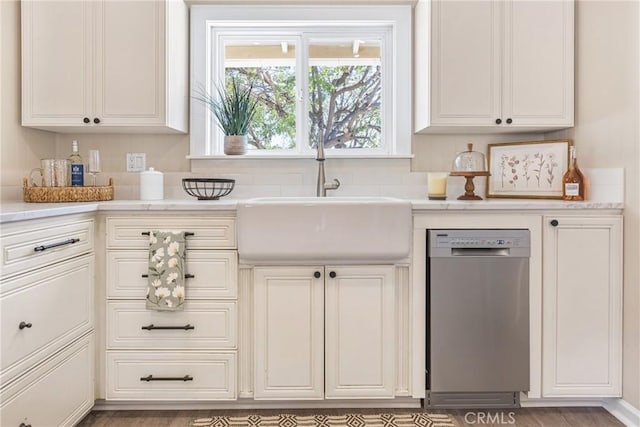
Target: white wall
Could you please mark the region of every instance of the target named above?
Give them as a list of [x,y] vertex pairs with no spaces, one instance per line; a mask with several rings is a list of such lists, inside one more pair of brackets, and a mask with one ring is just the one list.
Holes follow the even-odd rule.
[[27,176],[29,171],[39,165],[39,159],[55,156],[55,134],[21,127],[20,79],[21,67],[20,44],[20,2],[12,0],[1,0],[0,5],[0,144],[0,201],[19,200],[23,197],[21,192],[22,178]]

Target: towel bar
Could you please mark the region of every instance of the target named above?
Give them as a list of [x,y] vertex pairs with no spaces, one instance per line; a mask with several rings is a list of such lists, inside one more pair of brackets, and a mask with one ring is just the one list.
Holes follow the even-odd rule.
[[148,324],[150,325],[140,327],[143,330],[194,330],[195,326],[188,324],[184,326],[156,326],[153,324]]
[[153,381],[193,381],[193,377],[189,375],[185,375],[184,377],[155,377],[155,378],[151,375],[146,376],[148,377],[142,377],[141,376],[140,381],[144,381],[148,382]]
[[[195,275],[187,273],[183,275],[185,279],[190,279],[195,278]],[[143,278],[147,278],[149,277],[148,274],[142,274],[141,277]]]
[[[195,233],[191,232],[185,232],[184,235],[186,237],[190,236],[194,236]],[[141,232],[141,235],[145,236],[149,236],[150,234],[150,232]]]

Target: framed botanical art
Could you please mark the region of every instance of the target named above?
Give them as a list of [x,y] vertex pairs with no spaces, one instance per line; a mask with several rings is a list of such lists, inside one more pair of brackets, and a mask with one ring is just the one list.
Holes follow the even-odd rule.
[[487,186],[487,198],[525,198],[558,199],[562,197],[562,177],[568,169],[569,159],[569,147],[574,143],[569,138],[560,140],[554,140],[523,142],[513,142],[489,144],[487,156],[490,175]]

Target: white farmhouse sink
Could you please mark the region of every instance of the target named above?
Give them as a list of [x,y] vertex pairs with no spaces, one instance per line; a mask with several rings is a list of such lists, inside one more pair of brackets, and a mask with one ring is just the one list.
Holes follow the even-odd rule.
[[411,221],[411,205],[409,201],[380,197],[331,197],[325,198],[303,197],[254,198],[238,204],[237,214],[239,258],[242,262],[254,264],[285,264],[307,262],[330,263],[379,262],[391,262],[400,260],[409,256]]

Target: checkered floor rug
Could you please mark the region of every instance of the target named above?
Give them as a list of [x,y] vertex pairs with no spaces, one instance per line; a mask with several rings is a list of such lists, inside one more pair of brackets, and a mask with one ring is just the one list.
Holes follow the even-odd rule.
[[191,422],[191,427],[325,427],[446,427],[454,427],[453,423],[447,415],[441,414],[413,413],[399,414],[380,413],[382,414],[356,414],[334,415],[298,415],[284,414],[273,416],[250,415],[246,416],[224,416],[196,419]]

